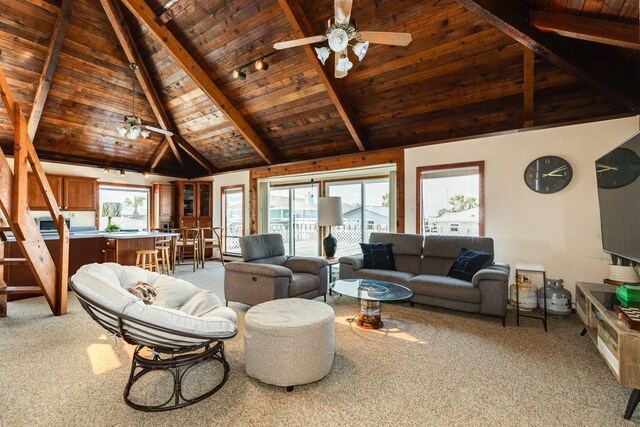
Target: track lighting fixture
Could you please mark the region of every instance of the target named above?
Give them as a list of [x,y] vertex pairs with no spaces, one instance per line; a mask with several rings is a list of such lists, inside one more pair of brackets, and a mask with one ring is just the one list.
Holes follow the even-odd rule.
[[104,173],[106,174],[110,173],[110,169],[107,167],[106,166],[103,170]]
[[246,70],[251,70],[251,67],[257,71],[264,71],[268,70],[269,66],[265,59],[279,52],[275,50],[257,59],[254,59],[248,62],[237,67],[232,71],[232,75],[234,79],[246,80],[247,75]]
[[264,71],[268,70],[269,64],[263,59],[258,59],[260,60],[256,61],[254,65],[256,70],[263,71]]
[[149,172],[146,171],[142,173],[143,177],[146,178],[149,176]]
[[235,69],[232,74],[234,79],[246,80],[246,73],[242,71],[242,68],[237,68],[239,69]]
[[121,169],[120,172],[120,176],[125,176],[125,172],[124,169]]

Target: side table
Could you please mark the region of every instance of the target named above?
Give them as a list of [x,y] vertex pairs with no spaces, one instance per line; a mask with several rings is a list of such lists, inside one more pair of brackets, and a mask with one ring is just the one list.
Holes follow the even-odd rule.
[[[525,317],[543,320],[544,329],[547,333],[547,310],[546,306],[547,302],[546,287],[546,274],[543,265],[535,264],[517,263],[515,271],[516,285],[516,312],[517,326],[519,326],[520,317]],[[518,278],[521,273],[542,273],[543,303],[543,317],[527,314],[521,314],[520,306],[519,293]],[[536,300],[538,300],[538,293],[536,290]]]
[[[339,260],[336,256],[332,258],[324,258],[328,263],[329,266],[328,283],[330,283],[334,281],[332,276],[333,272],[332,270],[333,266],[337,265],[339,264]],[[329,290],[329,295],[332,295],[332,291],[330,287]]]

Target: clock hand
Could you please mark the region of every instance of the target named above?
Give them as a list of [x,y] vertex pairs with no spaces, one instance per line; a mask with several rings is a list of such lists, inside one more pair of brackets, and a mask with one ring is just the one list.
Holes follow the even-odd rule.
[[546,177],[563,177],[563,175],[561,174],[557,174],[552,172],[550,173],[544,174],[541,176]]
[[596,164],[596,167],[601,169],[597,169],[596,173],[603,172],[609,170],[613,170],[617,171],[619,167],[615,167],[602,164]]
[[567,165],[564,165],[550,172],[548,175],[555,174],[564,170],[567,169]]

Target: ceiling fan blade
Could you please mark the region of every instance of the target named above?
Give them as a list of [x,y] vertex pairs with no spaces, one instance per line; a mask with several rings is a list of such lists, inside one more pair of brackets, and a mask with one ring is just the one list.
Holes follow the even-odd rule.
[[274,48],[279,50],[294,47],[315,43],[321,42],[326,40],[326,35],[319,35],[315,36],[304,38],[276,43],[274,44]]
[[145,125],[143,127],[148,130],[151,131],[165,135],[169,136],[173,136],[173,133],[169,131],[159,128],[153,126]]
[[340,24],[344,25],[349,24],[352,7],[353,0],[334,0],[334,6],[335,20],[336,24]]
[[341,52],[338,52],[334,53],[335,61],[335,69],[334,67],[335,72],[334,76],[337,78],[343,78],[347,76],[348,72],[347,70],[341,71],[338,69],[338,65],[340,60],[340,58],[343,54],[347,56],[347,49],[346,49]]
[[359,34],[361,41],[368,41],[371,43],[399,46],[406,46],[413,40],[410,33],[387,32],[365,31],[360,31]]

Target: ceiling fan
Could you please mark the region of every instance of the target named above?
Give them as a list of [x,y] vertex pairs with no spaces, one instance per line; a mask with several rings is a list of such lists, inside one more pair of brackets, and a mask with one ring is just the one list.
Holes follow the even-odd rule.
[[[329,48],[325,47],[315,48],[318,58],[324,65],[333,50],[335,54],[335,78],[342,78],[346,76],[349,69],[353,68],[353,64],[348,57],[348,48],[351,47],[360,61],[364,59],[369,47],[369,43],[399,46],[407,46],[412,40],[410,33],[365,31],[359,31],[354,20],[350,20],[353,0],[334,0],[334,18],[328,20],[326,34],[281,42],[274,44],[274,48],[279,50],[294,47],[321,42],[328,41]],[[353,39],[356,43],[350,44]]]
[[130,64],[130,67],[133,73],[132,76],[132,116],[125,116],[124,120],[124,124],[119,124],[116,128],[119,135],[126,138],[134,140],[141,136],[146,139],[150,134],[150,132],[154,132],[169,136],[173,136],[172,132],[152,126],[143,124],[142,119],[135,114],[135,72],[140,68],[135,64]]

